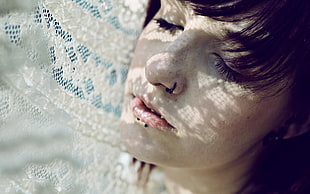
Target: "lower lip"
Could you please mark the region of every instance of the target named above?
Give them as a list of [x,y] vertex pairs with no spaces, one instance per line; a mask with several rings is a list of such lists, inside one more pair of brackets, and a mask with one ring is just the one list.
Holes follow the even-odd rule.
[[131,102],[132,109],[136,117],[138,118],[144,123],[148,125],[153,128],[157,129],[161,131],[173,131],[174,129],[174,127],[169,124],[166,120],[161,118],[157,115],[152,112],[151,111],[150,109],[146,107],[142,100],[137,97],[134,97]]

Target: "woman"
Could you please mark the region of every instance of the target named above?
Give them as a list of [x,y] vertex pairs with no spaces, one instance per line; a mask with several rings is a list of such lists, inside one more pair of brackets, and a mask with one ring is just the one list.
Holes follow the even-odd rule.
[[309,151],[310,145],[309,125],[310,85],[309,48],[309,0],[276,0],[272,1],[262,0],[224,0],[220,1],[202,0],[162,0],[150,1],[145,26],[138,42],[127,80],[121,128],[122,139],[129,152],[137,159],[160,167],[166,176],[166,183],[169,193],[201,193],[208,194],[255,193],[309,193],[310,167]]

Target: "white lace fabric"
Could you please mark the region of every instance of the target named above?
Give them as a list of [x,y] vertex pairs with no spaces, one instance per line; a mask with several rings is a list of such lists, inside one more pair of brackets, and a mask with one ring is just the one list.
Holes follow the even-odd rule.
[[146,0],[44,0],[40,1],[28,0],[23,1],[13,0],[0,0],[1,7],[0,12],[0,193],[25,193],[29,194],[56,193],[88,193],[95,194],[99,193],[108,194],[165,193],[164,188],[156,176],[150,181],[146,190],[134,184],[132,171],[128,166],[130,159],[120,143],[118,127],[121,110],[124,83],[133,51],[143,20]]

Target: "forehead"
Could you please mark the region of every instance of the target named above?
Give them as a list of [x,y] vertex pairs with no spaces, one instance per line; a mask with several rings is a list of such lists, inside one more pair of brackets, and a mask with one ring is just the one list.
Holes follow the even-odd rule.
[[186,8],[190,8],[190,5],[192,5],[196,4],[191,2],[193,1],[189,0],[160,0],[163,5],[167,4],[179,6],[178,7]]
[[[193,18],[193,17],[198,18],[198,16],[201,20],[205,20],[206,23],[213,20],[212,24],[214,25],[215,24],[220,25],[225,28],[227,32],[238,32],[242,30],[248,26],[250,22],[250,21],[246,19],[238,21],[227,21],[215,20],[211,17],[199,13],[195,10],[199,9],[203,10],[204,9],[204,5],[207,4],[205,0],[161,0],[161,14],[165,15],[168,13],[169,17],[174,17],[171,15],[175,15],[177,17],[181,15]],[[204,26],[203,24],[202,27]]]

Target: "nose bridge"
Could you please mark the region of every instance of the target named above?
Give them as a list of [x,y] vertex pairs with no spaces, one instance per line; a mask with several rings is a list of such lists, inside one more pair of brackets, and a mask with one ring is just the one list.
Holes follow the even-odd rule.
[[190,52],[189,50],[195,45],[193,36],[187,33],[182,33],[178,38],[173,41],[169,43],[164,47],[162,51],[154,55],[148,60],[145,68],[145,72],[147,80],[152,84],[157,86],[158,85],[164,86],[165,88],[169,89],[173,88],[173,94],[178,94],[182,92],[185,88],[186,84],[186,75],[190,68],[189,66],[190,64],[187,59]]
[[192,66],[193,56],[196,56],[201,49],[199,48],[205,43],[199,42],[200,38],[197,32],[191,31],[184,31],[173,41],[163,45],[163,49],[159,52],[152,56],[147,62],[145,69],[145,74],[147,79],[151,84],[156,85],[160,85],[165,87],[169,89],[173,88],[173,94],[181,93],[185,88],[187,80],[187,75],[189,75],[192,70],[196,68]]
[[177,56],[181,54],[183,55],[187,53],[184,51],[188,51],[194,45],[196,37],[191,32],[187,31],[185,32],[184,32],[172,42],[168,45],[166,51],[174,54]]
[[195,45],[195,38],[190,33],[186,32],[183,32],[178,38],[164,46],[164,47],[163,51],[156,54],[151,57],[147,62],[147,67],[151,67],[154,66],[154,68],[164,74],[167,73],[171,75],[174,73],[180,73],[181,70],[185,70],[187,65],[189,65],[186,61],[188,55],[190,55],[191,50]]

